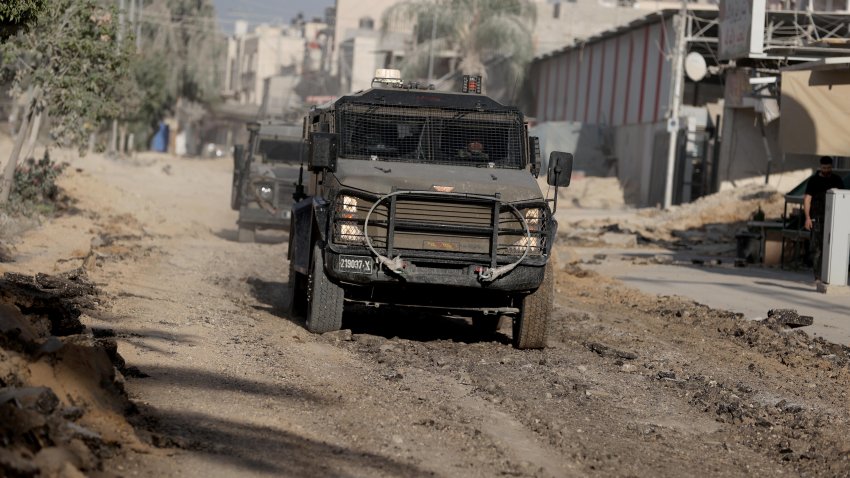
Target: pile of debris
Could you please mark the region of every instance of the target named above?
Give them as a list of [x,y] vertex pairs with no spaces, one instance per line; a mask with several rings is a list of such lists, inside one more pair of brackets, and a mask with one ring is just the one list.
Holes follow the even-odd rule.
[[[627,208],[623,189],[618,178],[614,177],[596,177],[586,176],[575,174],[569,187],[559,188],[558,197],[560,202],[558,206],[588,209],[601,209],[614,210]],[[541,187],[545,193],[548,186],[541,180]]]
[[703,245],[719,245],[734,250],[736,234],[746,227],[746,222],[756,215],[772,218],[781,217],[783,210],[783,196],[772,187],[764,185],[749,185],[703,197],[691,203],[671,207],[668,211],[651,208],[636,210],[634,214],[625,215],[619,214],[614,218],[585,219],[566,224],[560,228],[562,238],[574,245],[612,245],[622,247],[643,244],[653,244],[679,248],[692,248]]
[[123,416],[131,407],[123,389],[122,360],[113,339],[95,337],[81,324],[80,317],[84,312],[92,313],[99,305],[99,291],[80,268],[57,276],[39,274],[35,276],[7,273],[0,279],[0,476],[77,476],[101,470],[103,460],[123,447],[139,444],[134,432]]

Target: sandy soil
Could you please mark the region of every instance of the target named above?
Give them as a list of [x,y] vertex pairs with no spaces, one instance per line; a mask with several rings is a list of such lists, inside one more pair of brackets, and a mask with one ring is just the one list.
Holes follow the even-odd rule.
[[87,326],[114,329],[123,359],[141,372],[126,379],[125,387],[140,413],[129,418],[149,447],[128,447],[105,463],[108,470],[126,476],[710,476],[845,476],[850,474],[850,440],[846,432],[850,418],[848,350],[775,325],[754,323],[680,299],[649,297],[569,264],[558,265],[556,309],[551,319],[550,347],[542,351],[516,351],[510,346],[508,322],[495,335],[477,335],[465,320],[387,310],[351,310],[343,322],[347,331],[317,337],[305,331],[301,322],[286,315],[286,236],[261,232],[259,244],[236,243],[235,214],[229,210],[230,160],[184,160],[150,155],[117,162],[97,157],[74,161],[62,185],[77,201],[79,213],[61,217],[25,234],[15,245],[19,261],[0,265],[0,271],[54,272],[86,265],[91,278],[109,294],[110,306],[99,318],[85,317]]

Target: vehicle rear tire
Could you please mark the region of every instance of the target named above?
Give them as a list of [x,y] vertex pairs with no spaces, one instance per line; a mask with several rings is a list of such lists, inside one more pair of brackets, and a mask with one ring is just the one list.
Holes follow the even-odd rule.
[[240,226],[238,230],[238,235],[237,240],[241,243],[251,243],[255,242],[255,229],[253,228],[244,227]]
[[553,308],[554,290],[554,274],[551,260],[545,265],[544,278],[538,289],[532,293],[523,297],[520,304],[520,314],[514,319],[513,328],[513,346],[518,349],[541,349],[546,347],[548,320]]
[[344,290],[338,285],[330,281],[324,270],[324,261],[321,248],[316,245],[313,250],[312,264],[308,281],[308,300],[305,326],[312,333],[322,333],[339,330],[341,328],[344,305]]

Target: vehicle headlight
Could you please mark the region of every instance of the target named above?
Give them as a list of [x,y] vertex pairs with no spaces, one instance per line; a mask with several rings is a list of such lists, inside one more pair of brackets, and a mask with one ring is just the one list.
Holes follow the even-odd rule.
[[257,193],[260,198],[267,201],[271,201],[274,195],[274,191],[271,184],[258,184],[256,188]]
[[515,254],[520,255],[525,252],[527,247],[530,247],[530,254],[540,247],[540,238],[535,236],[530,237],[526,236],[523,236],[512,245],[508,249],[511,254]]
[[348,221],[338,221],[335,226],[335,239],[337,243],[357,244],[361,244],[365,242],[365,237],[362,226],[354,222]]
[[526,223],[531,231],[540,231],[542,227],[543,223],[545,219],[545,215],[541,209],[537,208],[533,208],[525,211],[524,218],[525,216]]
[[356,213],[358,212],[358,202],[357,198],[349,196],[342,196],[339,201],[341,216],[347,218],[354,218]]

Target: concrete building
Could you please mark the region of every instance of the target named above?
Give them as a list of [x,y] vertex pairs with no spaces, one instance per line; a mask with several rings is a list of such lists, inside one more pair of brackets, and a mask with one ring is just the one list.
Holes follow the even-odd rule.
[[[677,130],[674,167],[673,203],[687,202],[707,193],[749,182],[769,180],[772,184],[789,188],[816,163],[814,156],[783,149],[780,143],[781,112],[777,100],[780,87],[774,77],[781,66],[843,53],[849,41],[846,26],[850,21],[848,14],[815,11],[816,5],[808,12],[762,9],[766,26],[757,31],[761,50],[718,61],[723,45],[717,11],[700,9],[688,12],[685,37],[688,52],[698,53],[707,64],[699,81],[683,78],[682,109],[676,128],[669,123],[673,81],[672,66],[676,10],[664,10],[644,17],[629,24],[537,58],[531,66],[530,84],[535,96],[528,108],[538,121],[532,131],[540,137],[544,151],[559,149],[576,153],[576,168],[590,175],[617,175],[629,203],[640,206],[661,205],[666,181],[669,137],[668,125]],[[830,5],[843,11],[846,3]],[[753,5],[746,0],[737,0],[744,5]]]
[[349,38],[340,44],[338,69],[339,79],[339,93],[344,94],[369,88],[376,68],[397,68],[403,58],[406,44],[409,40],[409,34],[394,32],[385,34],[368,28],[362,28],[349,33]]
[[[537,20],[534,28],[535,46],[535,56],[542,55],[571,44],[578,40],[589,38],[603,32],[629,23],[655,11],[678,8],[682,3],[674,1],[596,0],[534,0],[537,12]],[[715,5],[717,0],[698,0],[689,2],[693,5]]]
[[[576,156],[576,169],[595,176],[616,175],[620,180],[628,203],[643,206],[663,203],[670,133],[667,129],[672,93],[672,54],[676,31],[674,19],[679,10],[662,10],[645,16],[626,25],[538,58],[532,63],[530,78],[535,97],[528,109],[537,122],[532,131],[541,138],[541,145],[545,153],[557,149],[574,152]],[[704,193],[711,177],[705,167],[712,159],[714,150],[711,137],[713,112],[721,109],[717,105],[723,94],[720,78],[715,76],[699,82],[687,82],[684,89],[682,118],[675,174],[674,202],[687,202]],[[698,32],[716,22],[717,10],[709,8],[689,11],[688,31],[694,40],[690,45],[692,51],[705,51],[706,46],[698,42]]]
[[405,42],[409,42],[414,28],[413,22],[394,23],[382,36],[382,24],[384,13],[402,0],[335,0],[335,18],[330,62],[330,74],[339,78],[339,94],[345,94],[369,86],[373,75],[376,68],[390,67],[403,53]]
[[[336,0],[334,34],[330,73],[339,79],[339,94],[346,94],[369,86],[375,68],[396,68],[412,45],[416,19],[388,24],[388,31],[381,32],[383,16],[387,10],[402,0]],[[670,7],[677,7],[679,3],[674,1],[574,0],[530,0],[535,6],[537,17],[532,32],[536,55],[541,55],[573,43],[576,39],[587,38],[605,30],[627,23],[652,11]],[[449,51],[435,52],[435,77],[448,73],[449,64],[457,55]],[[715,0],[698,0],[692,3],[714,3]]]
[[313,21],[301,21],[286,25],[277,26],[261,25],[249,33],[245,22],[237,22],[234,35],[228,39],[226,78],[223,95],[243,105],[269,106],[286,106],[294,95],[294,87],[305,71],[313,71],[321,67],[325,49],[324,37],[327,33],[327,25]]
[[[726,59],[736,62],[725,69],[725,103],[721,136],[723,140],[720,152],[721,189],[735,186],[747,182],[767,180],[781,189],[789,189],[810,174],[812,168],[817,164],[816,155],[826,153],[815,148],[807,148],[822,132],[812,126],[816,121],[800,121],[801,115],[786,115],[785,107],[794,106],[787,101],[779,102],[779,96],[785,96],[785,83],[778,80],[777,72],[801,63],[822,61],[845,55],[850,41],[850,35],[846,27],[850,21],[847,2],[768,2],[765,6],[765,26],[756,51],[745,50]],[[797,11],[781,10],[776,7],[795,3],[807,10],[803,16]],[[831,119],[846,124],[849,118],[843,117],[832,115]],[[850,151],[828,153],[841,156],[850,155]],[[795,141],[789,143],[792,131]],[[751,7],[758,2],[745,2]]]

